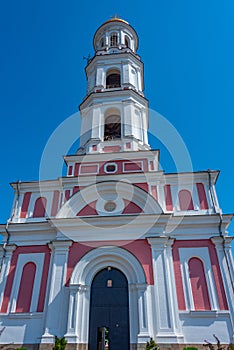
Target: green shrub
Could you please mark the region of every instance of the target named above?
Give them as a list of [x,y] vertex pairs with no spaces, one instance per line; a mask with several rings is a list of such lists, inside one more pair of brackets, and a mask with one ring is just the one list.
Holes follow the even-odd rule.
[[198,348],[196,347],[184,347],[183,350],[198,350]]
[[150,338],[150,341],[146,343],[146,350],[159,350],[158,346],[153,339],[154,338]]
[[56,336],[55,337],[55,341],[54,345],[53,350],[65,350],[65,349],[67,342],[65,338],[65,337],[60,338]]

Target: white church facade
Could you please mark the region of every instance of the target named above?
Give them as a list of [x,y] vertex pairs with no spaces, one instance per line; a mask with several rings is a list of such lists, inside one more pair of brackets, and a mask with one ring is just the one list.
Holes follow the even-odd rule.
[[213,333],[225,344],[234,343],[234,275],[230,236],[227,230],[233,216],[223,214],[218,202],[215,186],[219,171],[209,171],[178,173],[166,173],[159,168],[159,151],[151,149],[148,143],[148,102],[144,95],[144,80],[143,63],[137,53],[138,37],[134,29],[124,20],[115,17],[100,26],[94,36],[95,55],[86,66],[87,84],[87,95],[80,106],[81,124],[80,147],[75,155],[64,156],[68,174],[55,180],[12,183],[15,194],[12,215],[7,225],[0,225],[0,231],[3,236],[1,248],[0,297],[0,345],[9,343],[11,347],[25,346],[29,349],[50,349],[55,336],[67,338],[68,349],[87,350],[107,349],[112,350],[144,349],[146,342],[153,338],[161,349],[170,347],[181,348],[189,344],[202,348],[205,339],[213,341]]

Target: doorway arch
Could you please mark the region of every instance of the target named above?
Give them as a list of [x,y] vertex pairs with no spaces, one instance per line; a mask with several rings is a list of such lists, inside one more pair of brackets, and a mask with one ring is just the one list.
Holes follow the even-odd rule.
[[149,340],[149,333],[147,304],[147,300],[150,300],[151,296],[150,288],[147,284],[145,274],[142,266],[136,257],[125,249],[114,246],[105,246],[93,249],[84,255],[77,264],[74,269],[70,280],[69,291],[69,306],[66,338],[69,343],[88,344],[89,334],[89,322],[91,295],[91,288],[93,280],[98,273],[109,266],[120,271],[126,278],[128,286],[129,324],[129,338],[130,344],[136,344],[140,342]]
[[128,286],[128,282],[124,274],[119,270],[110,266],[109,266],[97,273],[93,280],[91,288],[90,313],[89,324],[89,339],[88,343],[89,345],[88,350],[94,350],[108,348],[108,350],[117,350],[121,348],[123,350],[129,350],[129,309]]

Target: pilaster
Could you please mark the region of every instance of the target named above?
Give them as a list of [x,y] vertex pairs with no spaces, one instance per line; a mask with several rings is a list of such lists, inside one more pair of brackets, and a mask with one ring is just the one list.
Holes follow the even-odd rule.
[[4,248],[2,245],[0,248],[0,264],[1,268],[0,273],[0,310],[2,304],[4,292],[8,275],[10,267],[12,257],[13,253],[17,246],[13,244],[9,245],[5,245]]
[[45,325],[45,331],[42,337],[42,343],[49,343],[53,342],[54,335],[60,334],[61,322],[63,318],[62,311],[62,305],[64,305],[65,289],[65,283],[67,268],[67,263],[69,248],[73,241],[54,241],[51,245],[52,252],[51,267],[51,279],[49,285],[50,287],[48,299],[48,307],[46,312]]
[[156,334],[156,338],[157,342],[166,343],[183,343],[183,338],[179,316],[175,282],[172,258],[172,250],[171,248],[174,240],[165,236],[161,237],[148,238],[148,241],[151,246],[153,263],[154,279],[155,302],[156,308],[155,312],[156,316],[156,326],[154,330]]

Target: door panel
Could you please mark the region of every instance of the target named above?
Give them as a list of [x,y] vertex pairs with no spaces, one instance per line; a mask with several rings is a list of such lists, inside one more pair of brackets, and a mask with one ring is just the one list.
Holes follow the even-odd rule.
[[104,350],[105,348],[104,339],[101,346],[100,344],[101,334],[106,334],[104,337],[109,350],[116,350],[121,348],[121,350],[129,350],[129,316],[128,293],[128,285],[127,280],[123,273],[116,269],[112,268],[106,268],[98,273],[95,277],[92,284],[91,291],[90,316],[89,339],[89,350]]

